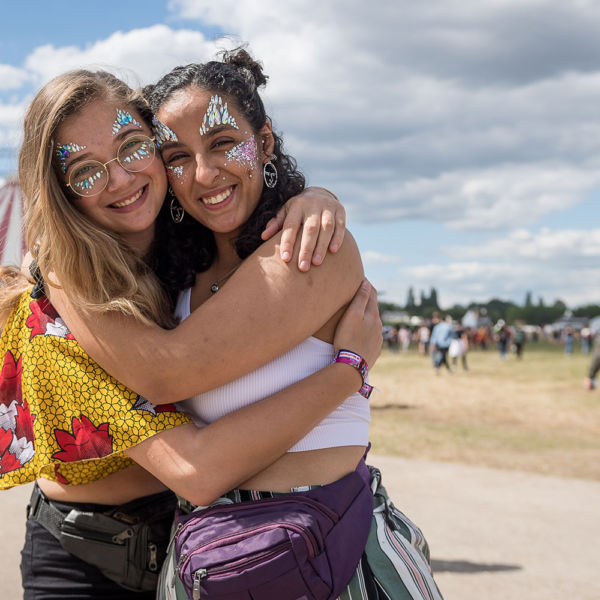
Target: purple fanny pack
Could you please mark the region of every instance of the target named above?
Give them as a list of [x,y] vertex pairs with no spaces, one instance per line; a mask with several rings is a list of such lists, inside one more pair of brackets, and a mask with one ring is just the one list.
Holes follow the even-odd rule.
[[175,538],[175,551],[178,573],[190,598],[213,600],[335,600],[351,580],[365,547],[372,520],[373,500],[368,469],[362,459],[354,472],[333,483],[307,491],[280,495],[255,501],[213,506],[178,517]]

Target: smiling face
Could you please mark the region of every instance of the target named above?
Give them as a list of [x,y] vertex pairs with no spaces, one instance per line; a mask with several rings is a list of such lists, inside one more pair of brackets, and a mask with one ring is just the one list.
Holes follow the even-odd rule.
[[262,166],[268,159],[273,147],[273,139],[269,123],[256,133],[231,100],[194,87],[177,90],[157,112],[158,121],[172,132],[176,138],[164,142],[160,148],[171,186],[183,208],[194,218],[216,233],[217,239],[221,233],[227,238],[236,237],[254,211],[260,199],[263,187]]
[[[106,166],[109,176],[107,185],[101,192],[91,196],[82,196],[71,193],[73,204],[99,226],[119,234],[131,245],[145,252],[153,238],[155,221],[164,199],[167,185],[163,164],[157,157],[141,172],[128,172],[114,159],[122,145],[132,137],[141,134],[152,137],[151,130],[134,108],[121,106],[102,100],[93,100],[73,115],[67,118],[55,132],[55,150],[59,163],[57,173],[60,180],[66,185],[71,177],[83,163],[92,160],[103,164],[112,161]],[[96,185],[91,176],[89,185]]]

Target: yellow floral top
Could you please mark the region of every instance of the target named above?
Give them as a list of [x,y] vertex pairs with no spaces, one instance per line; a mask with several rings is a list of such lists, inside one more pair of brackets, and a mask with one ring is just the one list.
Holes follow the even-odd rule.
[[54,308],[46,298],[32,299],[29,293],[24,293],[4,328],[0,341],[0,358],[2,365],[0,376],[0,489],[5,489],[43,477],[66,484],[77,485],[95,481],[134,463],[122,452],[159,432],[191,421],[175,404],[156,406],[118,382],[92,360],[74,338]]

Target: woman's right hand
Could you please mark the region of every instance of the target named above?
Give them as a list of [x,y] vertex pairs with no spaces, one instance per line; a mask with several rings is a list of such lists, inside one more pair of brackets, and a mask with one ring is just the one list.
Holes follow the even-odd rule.
[[333,342],[336,353],[341,349],[349,350],[362,356],[371,368],[381,353],[383,340],[382,331],[382,324],[379,313],[377,301],[377,292],[365,278],[340,320],[336,329]]

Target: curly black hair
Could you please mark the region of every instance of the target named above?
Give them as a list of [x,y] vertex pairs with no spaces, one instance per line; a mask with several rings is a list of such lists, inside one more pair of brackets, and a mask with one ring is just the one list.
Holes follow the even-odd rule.
[[[163,77],[154,85],[144,89],[154,113],[178,90],[195,87],[201,90],[220,93],[239,110],[257,134],[269,119],[258,91],[267,81],[267,76],[263,73],[261,64],[253,59],[243,47],[221,53],[221,60],[177,67]],[[168,197],[159,217],[156,242],[161,245],[157,257],[156,272],[165,286],[174,293],[193,285],[196,273],[208,269],[214,260],[216,248],[212,232],[186,214],[181,224],[174,224],[169,217],[169,205],[172,198]],[[289,198],[301,192],[305,186],[305,178],[298,168],[294,158],[284,153],[282,138],[273,131],[275,156],[273,163],[277,171],[277,182],[274,188],[264,186],[259,203],[235,242],[236,253],[243,259],[250,255],[261,243],[261,234],[266,224]]]

